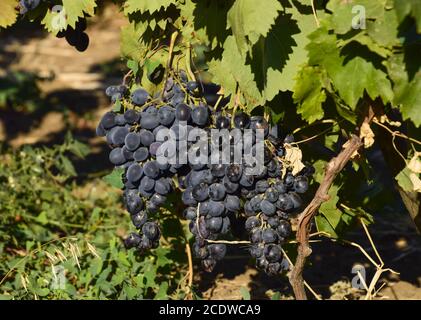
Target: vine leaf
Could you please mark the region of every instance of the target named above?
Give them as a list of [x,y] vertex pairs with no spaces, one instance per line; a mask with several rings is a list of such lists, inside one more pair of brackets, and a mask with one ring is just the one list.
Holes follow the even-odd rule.
[[117,188],[120,189],[124,187],[124,185],[122,181],[122,174],[124,173],[124,169],[120,168],[115,168],[111,173],[104,177],[103,178],[104,181],[112,186]]
[[236,0],[231,8],[228,12],[228,23],[231,28],[237,44],[240,53],[244,54],[247,50],[249,42],[251,45],[256,43],[261,36],[265,37],[270,29],[282,7],[279,1],[275,0],[267,0],[260,5],[256,5],[256,0]]
[[266,37],[261,36],[258,41],[253,47],[251,52],[252,58],[252,69],[259,89],[263,92],[265,100],[270,101],[281,91],[293,90],[294,85],[299,67],[303,64],[307,62],[307,53],[305,48],[309,41],[307,37],[314,29],[314,17],[310,14],[302,14],[294,7],[286,8],[286,12],[280,15]]
[[399,95],[395,96],[394,102],[398,105],[402,105],[400,109],[402,113],[404,119],[410,120],[417,126],[421,126],[421,114],[419,111],[419,107],[421,104],[421,71],[414,80],[404,85],[401,88]]
[[398,0],[394,0],[394,4],[395,10],[399,20],[403,21],[407,15],[409,15],[415,19],[417,26],[417,32],[421,34],[421,2],[418,0],[408,0],[404,1]]
[[73,28],[75,28],[75,25],[79,18],[84,16],[84,12],[92,16],[96,13],[94,11],[97,6],[95,0],[63,0],[63,6],[65,10],[67,19],[67,24]]
[[410,178],[410,176],[412,172],[408,167],[405,167],[395,178],[402,189],[408,192],[410,192],[414,191],[412,182]]
[[330,21],[332,26],[337,34],[343,34],[349,31],[352,27],[352,23],[354,18],[358,18],[359,11],[354,9],[360,9],[356,6],[360,6],[360,8],[364,8],[364,19],[376,19],[382,17],[384,13],[384,8],[387,0],[349,0],[345,1],[341,0],[333,0],[328,2],[327,9],[333,13],[330,17]]
[[227,21],[227,15],[232,1],[225,1],[221,2],[213,1],[200,1],[194,2],[191,0],[186,0],[182,6],[179,2],[178,6],[181,12],[181,16],[187,20],[186,25],[181,30],[182,33],[187,39],[192,37],[201,44],[209,45],[212,50],[218,45],[222,46],[228,34]]
[[16,10],[17,2],[16,0],[1,0],[0,3],[0,13],[1,11],[0,20],[0,27],[4,28],[10,26],[15,23],[18,14]]
[[337,208],[337,204],[339,200],[338,192],[340,188],[340,187],[336,185],[332,185],[328,193],[330,198],[329,201],[323,203],[320,207],[319,211],[327,220],[331,227],[332,227],[335,231],[338,226],[341,220],[342,212]]
[[254,79],[250,66],[245,64],[245,57],[242,57],[239,53],[233,36],[229,36],[224,43],[224,51],[220,60],[214,59],[209,62],[209,71],[214,77],[213,81],[222,85],[226,96],[230,95],[234,96],[236,92],[236,87],[238,82],[239,88],[246,98],[250,105],[249,111],[263,102],[262,97]]
[[139,63],[143,59],[145,50],[146,50],[145,46],[140,40],[141,36],[146,29],[148,25],[138,23],[136,27],[133,23],[126,26],[121,29],[121,44],[120,42],[121,52],[122,56]]
[[307,67],[302,68],[298,74],[295,84],[293,95],[294,102],[298,104],[297,112],[309,123],[312,123],[323,118],[324,114],[322,106],[323,103],[326,99],[326,94],[323,88],[321,71],[314,67]]
[[139,11],[143,13],[143,12],[148,11],[151,13],[158,11],[162,8],[166,9],[167,8],[175,1],[167,0],[140,0],[142,1],[136,0],[128,0],[125,2],[124,9],[124,13],[126,14],[130,14]]

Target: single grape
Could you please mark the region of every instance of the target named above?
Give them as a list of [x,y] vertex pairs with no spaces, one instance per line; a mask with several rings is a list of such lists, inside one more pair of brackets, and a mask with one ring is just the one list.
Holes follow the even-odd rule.
[[227,249],[225,244],[216,243],[218,244],[213,244],[209,245],[209,250],[211,257],[215,259],[216,260],[222,260],[226,254]]
[[144,129],[141,129],[139,132],[141,144],[146,147],[148,147],[155,141],[155,137],[153,133],[148,130]]
[[224,185],[219,183],[215,183],[209,186],[209,196],[211,200],[218,201],[223,200],[226,194],[226,189]]
[[220,116],[216,118],[215,124],[216,128],[221,130],[222,129],[229,129],[230,127],[230,119],[228,117],[222,116]]
[[236,113],[234,117],[234,123],[235,127],[241,129],[245,129],[249,128],[250,124],[250,117],[246,114],[243,112],[238,112],[240,113]]
[[156,240],[160,235],[160,231],[158,225],[154,222],[148,222],[144,224],[142,228],[142,232],[148,239],[152,240]]
[[175,110],[173,107],[166,105],[160,108],[159,107],[158,116],[159,120],[161,124],[165,126],[169,126],[174,122],[175,118]]
[[265,199],[260,202],[260,210],[267,216],[271,216],[275,214],[276,210],[276,206],[271,202]]
[[212,217],[206,221],[206,225],[209,230],[210,231],[216,233],[220,232],[221,229],[223,224],[223,220],[222,217]]
[[199,126],[204,126],[208,121],[209,115],[207,107],[203,106],[198,106],[193,109],[191,113],[191,116],[193,123],[197,124]]
[[277,241],[278,237],[277,238],[277,234],[274,230],[267,228],[269,229],[264,229],[262,232],[262,238],[263,242],[268,243],[273,243]]
[[125,163],[126,161],[126,160],[123,153],[121,148],[116,148],[110,151],[109,158],[110,162],[115,165],[121,165]]
[[195,200],[199,202],[203,202],[204,201],[208,198],[209,188],[207,184],[203,182],[200,183],[193,187],[192,192],[192,194]]
[[179,103],[176,107],[175,115],[177,120],[182,121],[187,121],[190,119],[191,115],[191,111],[190,107],[183,103]]
[[140,88],[132,92],[131,99],[132,103],[135,105],[140,106],[144,105],[147,101],[149,96],[148,92],[144,89],[142,88]]
[[208,211],[209,215],[214,216],[220,216],[224,213],[225,209],[223,202],[209,200],[208,205]]
[[239,209],[240,211],[240,200],[238,196],[231,195],[227,195],[224,201],[225,208],[230,211],[233,212],[237,212]]
[[245,223],[245,228],[249,233],[252,230],[261,226],[261,220],[254,216],[248,217]]
[[141,178],[143,174],[143,168],[136,163],[133,163],[128,169],[126,173],[126,176],[129,181],[133,183],[134,183],[138,182]]
[[133,153],[133,157],[135,161],[142,162],[146,160],[149,156],[149,152],[148,148],[144,147],[142,147],[138,149]]
[[126,248],[131,248],[136,247],[140,244],[142,239],[141,238],[138,234],[131,232],[128,237],[124,240],[124,245],[125,243]]
[[147,176],[144,176],[141,181],[140,184],[140,188],[148,192],[151,192],[155,187],[155,180]]
[[146,222],[148,218],[148,216],[146,212],[142,211],[139,212],[133,215],[131,215],[131,219],[134,226],[138,229],[142,227]]
[[292,231],[291,225],[289,221],[285,220],[280,220],[279,222],[279,226],[277,227],[277,231],[279,235],[283,238],[288,238],[290,235]]

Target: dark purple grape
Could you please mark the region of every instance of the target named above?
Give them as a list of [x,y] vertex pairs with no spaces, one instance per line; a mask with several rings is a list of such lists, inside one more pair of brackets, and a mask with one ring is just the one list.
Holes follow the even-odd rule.
[[110,162],[115,165],[121,165],[125,163],[126,161],[126,160],[123,153],[121,148],[116,148],[110,151],[109,158]]
[[144,147],[142,147],[138,149],[133,153],[133,157],[135,161],[142,162],[146,160],[149,156],[149,153],[148,148]]
[[141,141],[139,133],[133,132],[131,132],[126,135],[124,143],[125,143],[126,148],[130,151],[135,151],[140,145]]
[[175,115],[177,120],[182,121],[187,121],[190,119],[191,115],[191,111],[190,107],[183,103],[179,103],[176,107]]
[[148,222],[144,224],[142,228],[142,232],[148,239],[152,240],[156,240],[160,235],[160,231],[158,225],[154,222]]
[[146,212],[142,211],[139,212],[133,215],[131,215],[131,219],[134,226],[138,229],[142,227],[146,222],[148,218],[148,216]]
[[159,107],[158,116],[159,120],[161,124],[168,127],[169,126],[174,122],[175,118],[175,109],[172,107],[167,105],[160,108]]
[[139,113],[133,109],[128,109],[124,114],[124,119],[125,119],[127,123],[132,124],[138,123],[138,122],[140,119],[140,113]]
[[193,109],[191,113],[192,122],[199,126],[204,126],[208,121],[209,115],[207,107],[203,106],[198,106]]
[[277,227],[277,231],[279,235],[283,238],[288,238],[291,234],[292,230],[291,225],[288,220],[280,220],[279,222],[279,226]]
[[223,200],[226,194],[226,189],[223,184],[217,183],[215,183],[209,186],[209,195],[210,199],[215,201],[219,201]]
[[129,181],[133,183],[135,183],[139,181],[143,174],[143,168],[137,164],[135,163],[128,168],[128,169],[126,173],[126,176]]
[[145,104],[147,102],[149,95],[147,91],[141,88],[132,92],[131,99],[131,100],[134,105],[141,106]]
[[216,118],[215,124],[216,128],[221,130],[222,129],[229,129],[230,127],[230,119],[228,117],[222,116],[220,116]]
[[250,117],[246,114],[242,112],[238,112],[240,113],[236,113],[234,117],[234,123],[235,127],[241,129],[245,129],[249,128],[250,124]]

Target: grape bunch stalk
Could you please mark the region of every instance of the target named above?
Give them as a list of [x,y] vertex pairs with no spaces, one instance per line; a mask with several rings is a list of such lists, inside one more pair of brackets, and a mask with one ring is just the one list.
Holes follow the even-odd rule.
[[[291,135],[281,137],[278,126],[271,126],[264,115],[249,115],[242,111],[233,112],[226,99],[218,93],[220,87],[215,84],[205,84],[188,78],[186,72],[171,70],[160,92],[153,95],[135,83],[111,86],[106,89],[106,95],[121,107],[120,111],[110,111],[104,114],[97,127],[97,135],[104,137],[111,148],[109,159],[115,167],[125,169],[122,176],[124,204],[137,231],[131,233],[125,240],[125,245],[130,248],[136,248],[141,252],[158,247],[161,234],[158,217],[160,208],[166,204],[168,195],[177,189],[181,192],[181,200],[185,206],[183,217],[189,221],[189,228],[194,237],[193,252],[200,259],[204,270],[212,271],[217,263],[226,256],[228,240],[233,238],[231,227],[240,225],[249,235],[248,251],[256,260],[256,266],[271,275],[278,274],[285,266],[282,246],[291,234],[290,218],[303,205],[300,195],[307,192],[313,168],[308,165],[295,172],[285,157],[287,150],[295,141]],[[228,145],[219,145],[219,151],[228,150],[228,161],[186,162],[163,162],[158,160],[165,142],[158,136],[164,130],[171,133],[175,141],[175,154],[183,153],[182,142],[196,128],[208,134],[213,129],[228,130]],[[250,135],[252,152],[257,153],[259,141],[263,143],[263,168],[257,173],[252,170],[252,166],[242,155],[239,162],[235,152],[235,132],[243,134],[248,131]],[[196,141],[187,139],[187,153],[198,153]],[[210,137],[206,138],[210,145],[216,143]],[[246,144],[239,147],[245,155]],[[263,140],[259,140],[259,131]],[[210,153],[210,147],[205,152]]]

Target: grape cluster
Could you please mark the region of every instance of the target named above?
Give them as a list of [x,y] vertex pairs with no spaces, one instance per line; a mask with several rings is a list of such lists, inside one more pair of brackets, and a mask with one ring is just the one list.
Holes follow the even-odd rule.
[[[239,223],[238,216],[247,216],[244,227],[250,235],[250,253],[256,260],[257,266],[270,274],[276,274],[282,270],[282,244],[291,233],[290,216],[299,209],[302,203],[300,195],[308,190],[308,178],[312,173],[311,167],[305,167],[299,174],[293,175],[290,168],[284,164],[285,145],[293,143],[293,136],[279,138],[277,126],[271,127],[263,116],[250,116],[241,111],[234,113],[219,111],[224,102],[218,94],[219,86],[212,84],[208,85],[188,80],[185,72],[173,73],[166,79],[162,92],[152,97],[144,88],[135,87],[131,90],[126,84],[107,87],[106,94],[114,103],[118,101],[123,108],[122,112],[108,111],[102,118],[97,128],[97,135],[105,137],[111,149],[109,159],[116,167],[123,168],[124,202],[138,233],[131,233],[125,241],[126,247],[134,247],[142,251],[157,247],[161,233],[158,223],[151,218],[165,204],[168,194],[179,188],[181,192],[181,199],[185,206],[183,217],[189,221],[189,228],[195,239],[193,250],[196,257],[200,258],[204,269],[211,272],[219,260],[223,259],[227,251],[225,237],[229,235],[232,224]],[[229,137],[230,163],[183,163],[163,164],[157,160],[157,153],[163,142],[156,137],[162,128],[172,131],[177,140],[176,153],[179,153],[179,141],[184,133],[180,130],[180,124],[187,124],[187,132],[196,128],[209,129],[236,129],[243,133],[245,129],[252,129],[253,150],[256,146],[256,133],[259,128],[264,133],[264,170],[258,174],[251,173],[250,166],[246,161],[234,162],[234,136]],[[187,150],[195,151],[194,141],[187,141]]]
[[88,47],[90,42],[88,34],[85,31],[87,27],[87,23],[86,18],[81,18],[77,21],[74,30],[70,25],[63,31],[58,32],[56,36],[59,38],[65,38],[69,45],[73,46],[77,51],[81,52],[85,51]]
[[20,12],[21,14],[25,14],[29,11],[33,10],[38,7],[39,3],[40,5],[40,0],[20,0],[19,2]]
[[[76,22],[75,29],[68,25],[66,29],[62,31],[59,31],[56,35],[57,38],[65,38],[69,45],[73,46],[77,50],[81,52],[85,51],[88,48],[90,40],[88,35],[85,31],[87,27],[87,22],[85,17],[82,17]],[[19,5],[20,13],[23,15],[37,8],[40,4],[42,0],[20,0]],[[55,3],[48,1],[52,7]],[[47,0],[44,0],[44,4]]]

